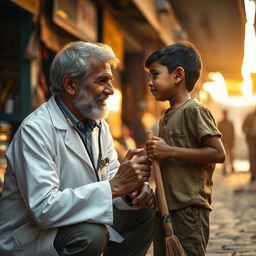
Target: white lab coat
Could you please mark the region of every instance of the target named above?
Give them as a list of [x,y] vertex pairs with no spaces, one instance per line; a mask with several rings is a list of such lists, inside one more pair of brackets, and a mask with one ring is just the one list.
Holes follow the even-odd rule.
[[[115,174],[119,165],[116,152],[113,145],[113,140],[106,122],[102,120],[101,147],[103,159],[107,156],[110,160],[107,172],[98,183],[94,170],[82,141],[77,133],[68,123],[52,97],[49,101],[42,105],[25,119],[18,130],[6,154],[8,163],[5,179],[4,192],[0,201],[0,256],[57,256],[53,243],[58,227],[83,222],[103,223],[111,225],[113,220],[113,203],[110,185],[107,180]],[[98,138],[99,129],[95,128],[92,135],[92,146],[94,154],[94,161],[96,166],[99,151]]]

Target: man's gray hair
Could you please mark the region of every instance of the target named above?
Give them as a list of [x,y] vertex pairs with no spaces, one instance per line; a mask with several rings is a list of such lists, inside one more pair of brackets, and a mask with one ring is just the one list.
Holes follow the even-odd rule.
[[109,62],[114,69],[118,64],[118,60],[113,51],[111,47],[105,44],[97,43],[92,43],[79,41],[77,42],[73,42],[66,45],[55,57],[51,65],[50,71],[50,75],[52,90],[53,93],[60,94],[64,89],[63,83],[63,79],[65,75],[69,76],[73,78],[81,85],[83,84],[84,80],[91,72],[90,67],[90,57],[96,57],[104,61]]

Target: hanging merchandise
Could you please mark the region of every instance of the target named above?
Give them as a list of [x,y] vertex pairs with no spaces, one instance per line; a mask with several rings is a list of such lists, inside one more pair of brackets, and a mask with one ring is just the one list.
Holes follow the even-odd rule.
[[0,112],[4,112],[4,110],[7,98],[8,98],[9,91],[10,91],[14,83],[14,81],[13,80],[9,80],[3,88],[1,88],[0,97]]

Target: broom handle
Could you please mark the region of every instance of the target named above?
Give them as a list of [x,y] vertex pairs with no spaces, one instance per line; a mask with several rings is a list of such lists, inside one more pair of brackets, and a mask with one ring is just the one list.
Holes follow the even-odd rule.
[[[162,216],[167,216],[169,215],[169,211],[165,194],[162,177],[160,170],[159,164],[157,160],[153,159],[152,162],[153,170],[155,178],[155,181],[157,189],[157,195],[158,201]],[[152,131],[150,130],[145,133],[147,133],[147,137],[148,139],[152,139],[153,135]]]

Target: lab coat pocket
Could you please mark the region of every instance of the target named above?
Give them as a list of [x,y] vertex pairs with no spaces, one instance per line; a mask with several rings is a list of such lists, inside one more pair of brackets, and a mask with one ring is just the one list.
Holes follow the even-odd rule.
[[35,226],[33,222],[28,222],[16,230],[13,234],[13,236],[14,238],[18,248],[23,249],[30,245],[33,242],[37,240],[40,234],[40,232],[39,228]]

